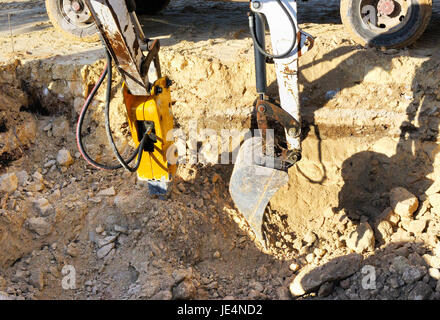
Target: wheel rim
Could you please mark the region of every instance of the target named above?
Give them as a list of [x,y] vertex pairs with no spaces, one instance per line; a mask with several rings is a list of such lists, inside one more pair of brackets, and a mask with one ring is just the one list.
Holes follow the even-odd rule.
[[93,24],[93,19],[88,8],[85,3],[81,0],[58,0],[59,11],[62,13],[64,19],[69,23],[77,27],[85,28]]
[[407,24],[410,19],[412,11],[412,0],[362,0],[358,9],[358,13],[364,26],[377,34],[393,33],[403,28]]

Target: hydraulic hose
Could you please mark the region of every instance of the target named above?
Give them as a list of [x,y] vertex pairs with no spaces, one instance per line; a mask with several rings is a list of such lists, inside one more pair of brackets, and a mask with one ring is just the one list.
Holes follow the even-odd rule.
[[105,114],[105,124],[106,132],[111,148],[122,167],[131,172],[136,172],[139,168],[143,152],[148,136],[147,134],[144,134],[139,146],[138,151],[138,156],[136,165],[132,169],[129,165],[130,162],[127,163],[122,157],[117,149],[116,145],[115,145],[110,126],[110,109],[112,81],[112,60],[111,56],[107,50],[106,51],[108,80],[107,85],[106,99]]
[[[82,140],[82,129],[86,113],[98,90],[101,86],[105,78],[109,73],[111,74],[111,59],[109,64],[108,62],[107,65],[103,71],[98,81],[87,98],[84,104],[80,113],[79,118],[77,123],[76,134],[77,145],[80,152],[84,159],[92,166],[98,169],[103,170],[116,170],[121,168],[124,166],[122,164],[116,165],[108,165],[99,163],[95,160],[90,157],[86,150]],[[147,140],[146,134],[141,141],[140,145],[136,149],[126,163],[130,163],[138,156],[137,164],[136,164],[135,168],[138,168],[141,160],[143,148]],[[110,99],[111,89],[111,76],[108,79],[107,91],[106,96],[107,97],[106,114],[109,110]],[[113,139],[111,140],[112,147],[114,146]],[[105,118],[108,119],[108,113]],[[106,131],[107,129],[107,120],[106,122]],[[105,54],[108,54],[107,49]],[[109,130],[110,128],[108,123]],[[111,129],[110,134],[111,136]]]
[[294,37],[291,45],[289,49],[285,53],[276,55],[268,53],[265,49],[260,43],[256,35],[255,24],[255,15],[251,14],[249,17],[249,24],[251,36],[253,40],[255,46],[261,54],[271,59],[280,59],[285,58],[292,52],[296,45],[297,39],[297,30],[296,25],[292,17],[287,9],[281,0],[276,0],[279,5],[287,16],[292,27]]

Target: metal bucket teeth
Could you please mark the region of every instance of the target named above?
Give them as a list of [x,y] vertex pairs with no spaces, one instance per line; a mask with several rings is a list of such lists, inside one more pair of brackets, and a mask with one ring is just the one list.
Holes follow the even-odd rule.
[[229,188],[231,196],[237,208],[244,216],[255,233],[256,237],[265,248],[266,248],[262,233],[262,227],[263,215],[266,207],[270,200],[277,191],[288,182],[288,173],[284,171],[274,169],[269,166],[273,163],[273,159],[264,155],[262,151],[262,137],[253,137],[245,141],[239,150],[231,178]]

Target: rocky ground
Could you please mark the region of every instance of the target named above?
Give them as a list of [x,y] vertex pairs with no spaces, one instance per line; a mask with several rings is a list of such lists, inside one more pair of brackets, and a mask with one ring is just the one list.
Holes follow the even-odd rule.
[[[382,52],[357,46],[345,32],[338,16],[337,2],[309,1],[301,5],[301,28],[316,37],[315,48],[301,59],[300,85],[304,135],[304,159],[289,174],[289,184],[281,189],[270,203],[265,216],[264,229],[267,239],[267,249],[262,248],[231,201],[227,188],[232,166],[212,164],[180,165],[171,197],[165,201],[149,196],[134,174],[121,171],[101,172],[87,165],[77,151],[74,132],[79,110],[104,66],[103,53],[99,44],[85,44],[65,41],[50,25],[44,13],[43,1],[18,2],[6,0],[0,6],[0,299],[399,299],[440,299],[440,196],[438,142],[440,103],[439,8],[437,3],[429,31],[411,48]],[[162,61],[164,72],[173,79],[173,109],[177,126],[188,132],[195,124],[188,122],[197,118],[197,129],[245,128],[249,126],[255,91],[251,41],[247,33],[246,3],[176,0],[161,16],[140,18],[147,34],[163,39]],[[102,111],[104,93],[101,89],[85,126],[85,141],[90,152],[101,161],[110,161],[111,152],[106,143]],[[130,142],[119,86],[121,78],[115,77],[111,118],[119,148],[129,154]],[[274,71],[270,69],[271,92],[276,93]],[[8,11],[11,15],[11,32],[4,24]],[[199,133],[202,156],[207,144]]]

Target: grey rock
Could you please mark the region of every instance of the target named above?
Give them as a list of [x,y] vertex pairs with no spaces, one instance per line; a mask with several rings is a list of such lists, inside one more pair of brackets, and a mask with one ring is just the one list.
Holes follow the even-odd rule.
[[22,170],[23,171],[16,172],[16,175],[18,179],[18,182],[20,186],[25,186],[27,181],[28,181],[29,177],[28,173],[26,171]]
[[12,281],[17,283],[22,282],[27,282],[27,278],[29,277],[29,273],[28,271],[20,270],[16,270],[15,274],[13,275],[11,279]]
[[0,177],[0,192],[12,193],[13,192],[18,189],[18,179],[15,173],[8,173],[1,176]]
[[69,122],[63,118],[61,117],[62,118],[57,118],[52,124],[52,132],[53,136],[58,138],[65,137],[69,134],[70,129],[69,128]]
[[390,277],[388,280],[389,283],[391,287],[395,289],[399,288],[402,284],[401,283],[397,277]]
[[408,297],[409,300],[424,300],[429,299],[433,292],[431,288],[428,284],[425,283],[420,281],[421,282],[418,282],[414,288],[410,293]]
[[31,273],[29,283],[36,288],[40,290],[42,290],[44,286],[44,274],[41,269],[35,269],[31,271]]
[[192,281],[190,280],[184,280],[175,287],[173,289],[173,299],[178,300],[186,300],[193,299],[196,293],[196,289]]
[[407,189],[400,187],[396,187],[398,188],[393,188],[390,192],[390,204],[393,211],[402,217],[407,218],[412,218],[413,214],[417,209],[419,204],[418,198],[411,193]]
[[117,233],[118,232],[125,234],[128,234],[128,228],[123,226],[115,225],[114,224],[114,229]]
[[313,245],[313,243],[317,240],[317,236],[312,232],[308,232],[304,237],[303,239],[306,243],[309,246]]
[[349,279],[345,279],[345,280],[340,281],[339,286],[340,284],[340,287],[344,289],[348,289],[350,286],[350,281]]
[[323,283],[328,282],[335,281],[347,278],[359,270],[363,257],[361,254],[350,254],[348,255],[336,258],[325,264],[317,268],[315,268],[308,266],[302,269],[290,284],[290,290],[293,296],[299,296],[319,288]]
[[56,160],[52,160],[54,159],[48,161],[44,164],[44,168],[49,168],[55,165],[56,165],[57,161],[56,163]]
[[152,299],[150,300],[171,300],[173,297],[173,295],[170,290],[163,290],[159,292],[150,298]]
[[42,217],[46,217],[54,213],[55,212],[53,207],[46,198],[40,198],[34,201],[33,202],[33,206],[36,211],[37,211],[38,215]]
[[415,252],[408,254],[408,259],[411,264],[414,265],[426,265],[426,264],[425,260],[416,252]]
[[175,282],[175,284],[179,284],[181,282],[186,279],[189,280],[191,280],[193,276],[193,269],[190,267],[186,269],[173,270],[172,276]]
[[103,259],[105,257],[111,252],[115,245],[114,242],[113,242],[104,246],[97,251],[97,256],[99,259]]

